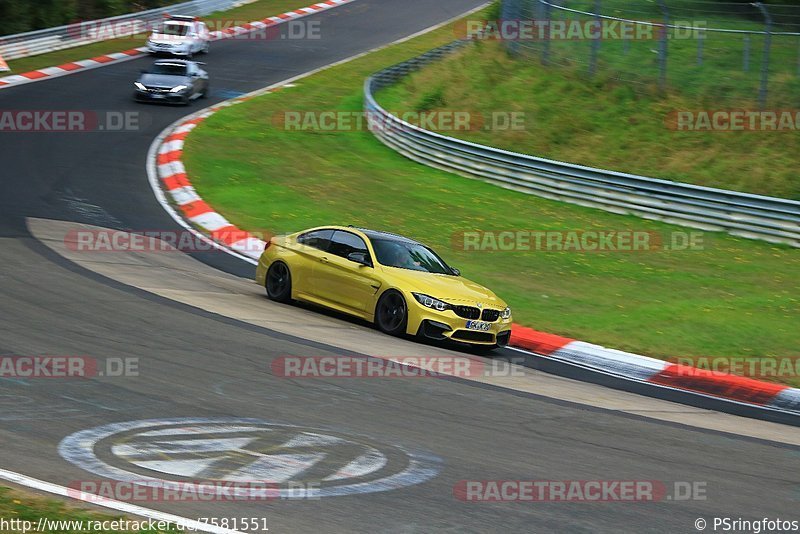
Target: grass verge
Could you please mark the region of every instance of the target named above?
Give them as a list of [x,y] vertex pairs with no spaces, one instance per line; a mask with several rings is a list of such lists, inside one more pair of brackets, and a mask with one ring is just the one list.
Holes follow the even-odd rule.
[[[103,41],[86,45],[8,61],[9,66],[13,72],[0,74],[5,75],[20,74],[26,72],[86,59],[102,55],[144,46],[148,34],[143,34],[135,36]],[[258,0],[231,10],[216,12],[201,18],[206,21],[211,21],[222,18],[231,21],[235,21],[239,24],[258,20],[294,9],[306,7],[316,2],[314,0]]]
[[[800,255],[794,249],[709,233],[702,236],[702,250],[629,252],[519,251],[469,252],[453,246],[454,234],[475,230],[526,230],[549,231],[592,230],[657,232],[663,236],[683,228],[546,200],[415,164],[379,143],[369,131],[286,131],[278,118],[286,111],[362,110],[362,82],[367,75],[452,40],[453,28],[446,27],[300,80],[292,87],[225,109],[206,120],[188,139],[184,159],[193,183],[203,198],[239,227],[255,231],[289,232],[321,224],[355,224],[402,233],[429,243],[468,277],[491,288],[511,304],[517,322],[542,330],[657,357],[721,356],[772,357],[800,356],[800,331],[796,324],[800,306]],[[785,382],[800,384],[795,377],[782,377]]]
[[388,109],[434,112],[445,110],[465,111],[489,117],[496,111],[522,113],[525,121],[519,129],[492,129],[488,120],[486,126],[472,130],[444,133],[472,141],[548,158],[678,181],[800,200],[800,182],[796,170],[796,155],[800,150],[800,138],[795,131],[676,131],[673,127],[676,112],[723,109],[757,109],[753,104],[742,101],[736,106],[719,106],[694,96],[677,91],[662,96],[654,92],[642,92],[609,76],[589,80],[576,68],[542,66],[538,61],[509,56],[499,41],[479,43],[407,77],[401,83],[382,92],[378,100]]
[[[51,528],[46,531],[61,534],[81,534],[101,531],[90,527],[99,523],[126,519],[124,516],[110,514],[73,507],[60,500],[43,497],[6,487],[0,486],[0,518],[10,525],[14,525],[13,520],[18,520],[15,525],[19,525],[25,521],[29,521],[35,529],[40,518],[60,522],[60,524],[51,523]],[[102,529],[103,533],[116,534],[153,534],[161,532],[178,532],[174,527],[169,530],[144,529],[135,531],[125,530]],[[22,532],[22,528],[6,529],[0,528],[0,534]],[[76,523],[68,524],[64,522],[83,522],[83,529],[79,529]],[[111,526],[110,522],[105,526]]]

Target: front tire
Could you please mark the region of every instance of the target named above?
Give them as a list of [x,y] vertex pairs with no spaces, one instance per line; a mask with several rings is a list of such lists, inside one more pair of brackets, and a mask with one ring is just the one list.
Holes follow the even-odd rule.
[[276,302],[287,303],[291,303],[291,284],[292,286],[291,274],[287,265],[279,261],[275,261],[269,268],[266,277],[265,285],[268,298]]
[[375,317],[375,323],[378,329],[387,334],[398,336],[404,334],[406,331],[408,319],[408,310],[406,302],[402,294],[394,290],[387,290],[380,298],[376,306]]

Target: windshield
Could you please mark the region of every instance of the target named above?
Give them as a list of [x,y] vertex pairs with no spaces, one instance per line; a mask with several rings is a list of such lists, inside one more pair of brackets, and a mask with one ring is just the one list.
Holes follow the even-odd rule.
[[416,243],[385,239],[371,239],[376,258],[379,263],[385,266],[401,268],[438,274],[445,274],[452,275],[453,273],[446,263],[427,247]]
[[189,28],[188,24],[172,23],[167,22],[163,24],[156,32],[162,35],[175,36],[183,36],[187,35]]
[[167,75],[184,76],[186,75],[186,66],[181,64],[173,63],[161,63],[159,64],[154,64],[148,71],[148,73],[155,74]]

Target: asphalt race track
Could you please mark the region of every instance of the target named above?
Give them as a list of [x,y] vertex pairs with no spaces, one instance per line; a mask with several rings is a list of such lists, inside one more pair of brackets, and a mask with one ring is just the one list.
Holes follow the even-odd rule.
[[[127,230],[179,229],[154,198],[145,173],[146,152],[158,132],[194,108],[140,106],[131,101],[131,84],[147,58],[0,91],[0,110],[103,110],[143,112],[148,119],[140,131],[76,133],[0,133],[0,355],[82,355],[99,359],[138,358],[139,376],[80,379],[0,379],[0,467],[63,485],[110,478],[140,480],[159,472],[194,480],[282,473],[285,481],[324,476],[323,498],[197,502],[149,502],[136,504],[189,517],[263,517],[271,532],[695,532],[696,518],[795,518],[800,497],[800,433],[796,428],[718,414],[529,371],[516,385],[449,379],[287,379],[272,375],[269,364],[282,356],[452,352],[383,336],[362,325],[298,307],[286,308],[269,302],[237,276],[251,278],[253,267],[223,253],[163,258],[129,257],[81,261],[57,247],[58,226],[41,220],[53,220]],[[320,14],[322,40],[214,42],[208,64],[214,94],[204,105],[271,84],[406,36],[479,5],[478,0],[362,0]],[[668,494],[656,502],[464,502],[453,494],[463,480],[656,481]],[[705,499],[680,500],[674,493],[674,482],[704,487]]]

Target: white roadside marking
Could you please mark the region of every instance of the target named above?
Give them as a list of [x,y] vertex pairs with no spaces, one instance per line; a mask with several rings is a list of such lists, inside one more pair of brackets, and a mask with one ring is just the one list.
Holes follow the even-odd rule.
[[217,534],[245,534],[239,531],[219,527],[187,518],[111,499],[61,486],[0,468],[0,479],[33,489],[61,496],[75,499],[95,505],[128,514],[159,521],[169,522],[176,525],[180,525],[189,530]]

